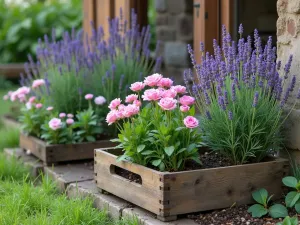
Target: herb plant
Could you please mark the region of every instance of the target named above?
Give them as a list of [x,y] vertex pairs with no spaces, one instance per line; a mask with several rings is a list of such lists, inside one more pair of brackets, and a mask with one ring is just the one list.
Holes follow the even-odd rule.
[[298,225],[298,218],[296,217],[292,217],[292,218],[288,216],[286,217],[285,217],[283,221],[276,224],[277,225]]
[[[131,89],[138,94],[132,94],[127,96],[125,101],[128,105],[121,104],[121,99],[116,99],[111,102],[109,106],[111,110],[108,114],[106,119],[109,125],[115,122],[120,132],[117,139],[113,140],[120,143],[119,147],[124,150],[124,154],[117,159],[120,160],[129,160],[135,163],[156,168],[162,171],[178,171],[184,169],[187,161],[190,160],[200,163],[198,149],[201,145],[201,134],[198,129],[198,120],[193,116],[195,112],[194,105],[194,98],[183,94],[187,89],[183,86],[172,86],[173,81],[168,78],[164,78],[159,74],[155,74],[146,77],[144,82],[137,82],[131,85]],[[142,89],[146,86],[151,87],[142,93]]]
[[268,214],[273,218],[280,218],[288,216],[288,212],[285,206],[284,206],[280,204],[275,204],[269,207],[269,203],[273,195],[272,195],[268,197],[268,193],[266,189],[260,189],[252,193],[252,195],[253,199],[258,203],[253,205],[248,209],[248,212],[252,214],[252,217],[261,217]]
[[[283,75],[281,77],[281,61],[276,62],[276,48],[272,46],[271,36],[266,46],[262,46],[261,40],[256,29],[254,33],[254,49],[252,49],[252,41],[250,36],[246,39],[240,38],[237,44],[232,40],[229,34],[223,26],[223,39],[222,47],[218,46],[216,40],[214,40],[214,55],[204,54],[204,44],[201,45],[202,57],[201,63],[197,64],[194,58],[193,51],[190,46],[188,48],[196,73],[195,77],[190,70],[185,72],[185,81],[187,84],[191,80],[190,92],[196,97],[196,104],[201,115],[201,128],[204,133],[204,141],[212,150],[217,151],[230,159],[235,164],[241,164],[249,162],[258,162],[265,158],[269,153],[280,149],[282,142],[282,136],[281,132],[284,122],[288,115],[284,114],[284,106],[286,105],[288,98],[294,91],[296,82],[296,77],[289,74],[292,60],[292,55],[284,68]],[[242,35],[242,25],[238,31]],[[300,98],[300,92],[298,92],[298,98]],[[285,91],[283,87],[287,87]]]
[[286,195],[285,200],[287,207],[295,207],[297,213],[300,213],[300,181],[295,178],[296,177],[289,176],[282,179],[283,184],[286,186],[294,189],[294,191],[291,191]]

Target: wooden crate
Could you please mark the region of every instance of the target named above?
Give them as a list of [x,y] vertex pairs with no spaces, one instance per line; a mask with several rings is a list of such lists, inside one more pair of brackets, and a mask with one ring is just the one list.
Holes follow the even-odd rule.
[[[251,195],[253,191],[260,188],[264,188],[268,190],[270,194],[274,194],[274,198],[281,197],[282,191],[282,178],[287,174],[289,166],[288,160],[280,158],[270,158],[270,161],[258,163],[217,168],[178,172],[161,172],[139,165],[125,161],[119,162],[116,161],[117,155],[121,155],[121,150],[113,148],[95,149],[95,178],[98,188],[102,189],[154,213],[155,213],[160,220],[165,221],[175,220],[179,214],[183,214],[230,207],[235,204],[248,204],[253,202]],[[115,171],[116,166],[141,176],[142,184],[138,184],[116,174]]]
[[18,121],[8,114],[4,114],[6,115],[3,115],[1,119],[5,127],[12,128],[19,128],[21,127],[21,123],[18,122]]
[[43,161],[44,165],[48,166],[54,164],[62,162],[67,162],[79,160],[85,160],[94,158],[94,149],[99,148],[113,147],[117,145],[116,144],[107,140],[103,140],[94,142],[90,142],[74,144],[65,144],[47,145],[46,142],[34,137],[26,135],[22,133],[20,135],[20,147],[25,150],[29,150],[32,154],[42,161]]

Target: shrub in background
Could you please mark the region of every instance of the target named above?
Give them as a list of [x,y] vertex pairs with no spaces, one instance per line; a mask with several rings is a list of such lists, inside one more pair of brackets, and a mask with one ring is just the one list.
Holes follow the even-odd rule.
[[[204,45],[201,43],[202,59],[200,64],[195,63],[193,52],[189,45],[188,49],[196,72],[195,77],[190,70],[185,72],[185,82],[192,78],[193,84],[190,88],[190,92],[196,97],[196,104],[201,114],[201,127],[205,133],[205,141],[212,150],[217,151],[231,159],[234,164],[241,164],[254,161],[259,162],[268,154],[272,151],[280,149],[282,138],[281,129],[287,115],[284,115],[284,107],[289,97],[295,89],[296,77],[292,76],[289,84],[285,84],[290,76],[291,56],[288,62],[284,68],[283,77],[280,76],[281,62],[276,62],[276,48],[272,46],[271,36],[266,46],[262,46],[257,30],[255,30],[254,41],[254,49],[252,49],[252,41],[250,36],[246,39],[240,38],[237,44],[232,40],[229,34],[223,26],[223,32],[222,47],[218,46],[216,40],[214,40],[214,55],[204,54]],[[239,31],[242,37],[243,29],[241,25]],[[284,85],[288,86],[284,91]]]

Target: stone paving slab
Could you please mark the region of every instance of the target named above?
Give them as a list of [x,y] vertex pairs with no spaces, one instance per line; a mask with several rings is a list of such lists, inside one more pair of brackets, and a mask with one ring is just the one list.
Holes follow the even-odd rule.
[[9,148],[5,149],[4,150],[4,154],[8,157],[13,157],[17,159],[23,164],[27,167],[29,168],[31,176],[35,178],[39,176],[43,171],[43,169],[44,167],[42,162],[34,156],[32,155],[26,154],[24,150],[20,148],[8,149]]

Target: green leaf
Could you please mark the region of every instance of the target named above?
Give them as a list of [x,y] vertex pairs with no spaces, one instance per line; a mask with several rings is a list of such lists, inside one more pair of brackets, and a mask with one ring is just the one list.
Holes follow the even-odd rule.
[[199,157],[193,156],[195,157],[192,157],[190,158],[199,164],[202,164],[201,159],[200,161]]
[[195,149],[196,147],[196,145],[197,144],[194,143],[190,144],[187,148],[188,153],[189,152]]
[[186,151],[186,148],[182,148],[176,153],[178,154],[183,152]]
[[155,151],[147,150],[145,151],[144,151],[140,154],[145,155],[149,155],[153,153]]
[[117,138],[109,140],[112,142],[121,142],[121,140]]
[[175,131],[179,131],[183,129],[188,129],[185,127],[179,127],[175,129]]
[[298,212],[296,213],[300,213],[300,201],[298,201],[295,205],[295,210]]
[[139,145],[137,148],[137,152],[139,153],[144,150],[146,146],[144,145]]
[[170,147],[165,147],[164,150],[167,155],[170,156],[173,154],[175,149],[174,146],[168,146]]
[[91,136],[86,136],[87,141],[91,142],[95,142],[96,141],[95,137]]
[[294,191],[291,191],[293,192],[289,192],[286,196],[285,198],[285,202],[287,206],[288,207],[293,207],[299,199],[300,197],[300,193],[298,193]]
[[126,160],[126,157],[128,156],[124,155],[119,155],[121,156],[117,157],[116,161],[118,162]]
[[266,189],[260,189],[252,193],[252,196],[255,201],[263,205],[264,206],[266,206],[267,196],[268,198],[268,193]]
[[78,133],[76,134],[80,135],[86,133],[86,131],[85,130],[81,130],[76,132]]
[[161,159],[157,159],[157,160],[152,161],[152,165],[156,166],[157,168],[158,164],[159,166],[162,161]]
[[296,188],[298,182],[296,178],[291,176],[287,176],[289,177],[285,177],[282,179],[282,183],[283,182],[285,186],[289,187]]
[[165,169],[165,165],[162,161],[159,165],[159,167],[160,171],[164,171]]
[[87,124],[89,125],[93,125],[96,126],[97,124],[97,122],[95,121],[91,121]]
[[298,218],[297,217],[293,217],[289,220],[291,221],[291,225],[298,225]]
[[249,213],[251,213],[252,217],[257,217],[259,218],[267,214],[268,212],[268,210],[261,205],[259,204],[255,204],[251,206],[248,210]]
[[276,204],[272,206],[269,209],[269,215],[273,218],[282,218],[288,216],[288,212],[286,207],[281,204]]

